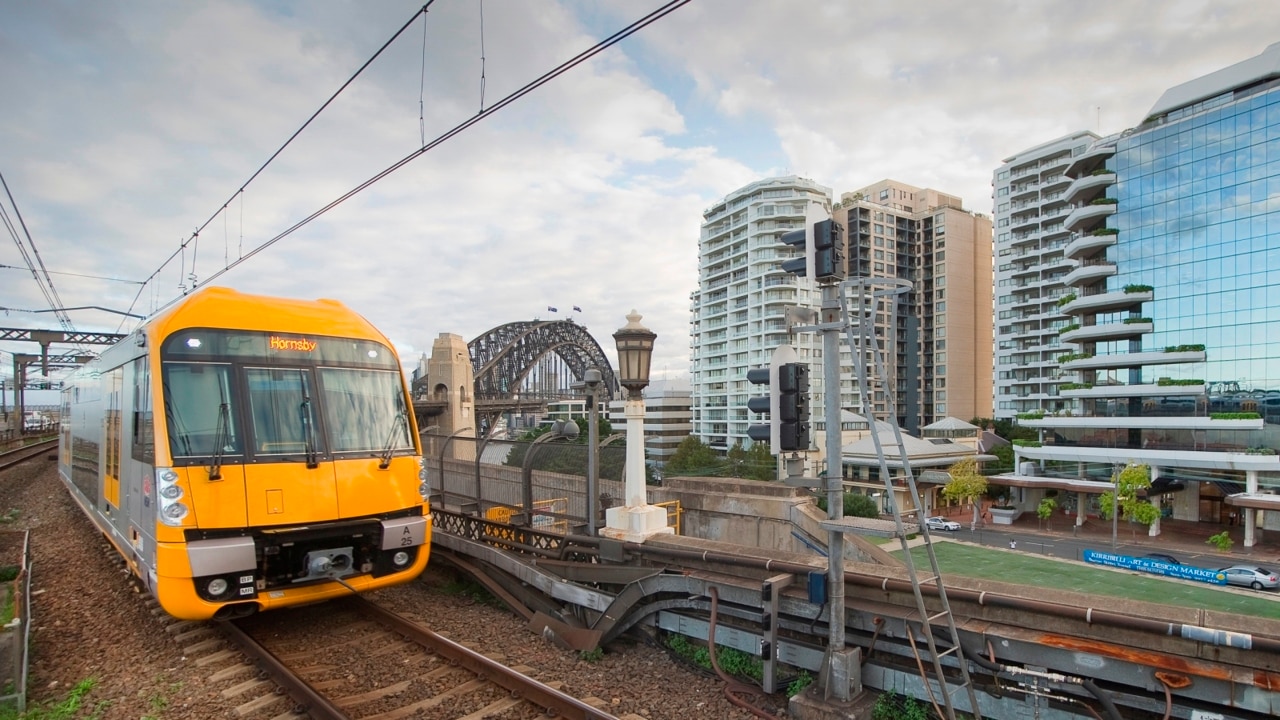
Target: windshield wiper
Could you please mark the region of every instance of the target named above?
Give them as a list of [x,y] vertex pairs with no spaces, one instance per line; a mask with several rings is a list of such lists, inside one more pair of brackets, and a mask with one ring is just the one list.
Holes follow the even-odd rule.
[[389,467],[395,446],[398,432],[399,429],[406,424],[406,417],[402,410],[397,415],[395,420],[392,425],[388,438],[381,456],[381,460],[378,466],[379,469],[386,469]]
[[209,481],[222,480],[221,469],[225,446],[229,439],[230,432],[229,423],[229,404],[224,402],[219,405],[219,414],[215,436],[213,453],[209,470]]
[[305,377],[299,372],[300,385],[303,396],[303,400],[300,406],[300,412],[304,435],[306,459],[306,467],[309,469],[318,467],[318,457],[311,411],[311,400],[308,393]]

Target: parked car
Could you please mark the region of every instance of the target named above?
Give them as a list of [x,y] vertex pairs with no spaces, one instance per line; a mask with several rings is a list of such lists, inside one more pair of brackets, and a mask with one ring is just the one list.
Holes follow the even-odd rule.
[[958,531],[962,528],[958,522],[947,520],[939,516],[926,518],[925,523],[928,529],[933,530]]
[[1280,586],[1280,577],[1276,572],[1262,567],[1249,565],[1236,565],[1220,569],[1219,572],[1224,573],[1228,584],[1249,587],[1254,589],[1273,588]]
[[1171,555],[1160,553],[1150,553],[1142,556],[1143,559],[1145,559],[1179,565],[1183,564],[1178,559]]

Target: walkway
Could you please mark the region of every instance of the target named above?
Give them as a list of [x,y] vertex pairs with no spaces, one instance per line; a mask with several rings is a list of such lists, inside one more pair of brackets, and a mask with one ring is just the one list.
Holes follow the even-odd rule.
[[[1205,567],[1249,563],[1277,569],[1280,564],[1280,531],[1255,531],[1256,546],[1249,548],[1243,547],[1244,529],[1239,525],[1231,526],[1180,520],[1162,519],[1160,536],[1150,537],[1145,526],[1120,520],[1116,527],[1116,540],[1119,544],[1141,548],[1143,552],[1172,554],[1184,562]],[[1011,525],[995,525],[989,522],[979,524],[978,533],[968,533],[971,510],[952,509],[943,516],[962,524],[964,539],[976,539],[972,535],[995,536],[983,544],[1003,544],[1012,539],[1018,542],[1018,549],[1037,553],[1037,546],[1057,540],[1072,540],[1086,543],[1100,550],[1110,549],[1112,542],[1112,522],[1089,516],[1081,527],[1075,528],[1075,517],[1057,513],[1047,522],[1040,520],[1034,512],[1025,512]],[[1223,552],[1207,542],[1208,538],[1225,530],[1235,542],[1229,551]],[[934,530],[935,537],[949,534]]]

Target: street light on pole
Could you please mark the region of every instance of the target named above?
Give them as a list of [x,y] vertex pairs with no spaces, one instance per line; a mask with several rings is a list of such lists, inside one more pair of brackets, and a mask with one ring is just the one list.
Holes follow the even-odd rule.
[[1112,547],[1113,551],[1117,551],[1118,545],[1117,535],[1118,533],[1118,522],[1119,470],[1113,467],[1113,496],[1112,519]]
[[591,367],[584,372],[584,380],[580,385],[586,389],[586,401],[588,405],[588,420],[587,493],[587,534],[594,536],[598,529],[599,497],[599,391],[603,378],[600,368]]
[[649,382],[651,359],[656,334],[640,324],[641,315],[633,311],[627,315],[628,324],[614,333],[619,363],[619,383],[628,390],[625,405],[626,431],[625,506],[608,508],[606,527],[601,533],[606,536],[633,542],[643,542],[649,535],[674,532],[666,524],[666,511],[648,504],[645,486],[644,439],[643,423],[645,411],[642,392]]

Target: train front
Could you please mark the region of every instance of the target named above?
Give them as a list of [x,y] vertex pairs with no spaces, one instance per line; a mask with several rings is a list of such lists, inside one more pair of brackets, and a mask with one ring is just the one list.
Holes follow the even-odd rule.
[[164,610],[184,619],[223,618],[332,598],[406,582],[417,576],[427,564],[431,530],[424,470],[408,393],[395,353],[377,337],[332,337],[306,333],[184,328],[164,336],[159,346],[160,403],[156,403],[156,486],[143,489],[144,503],[156,502],[157,526],[153,587]]

